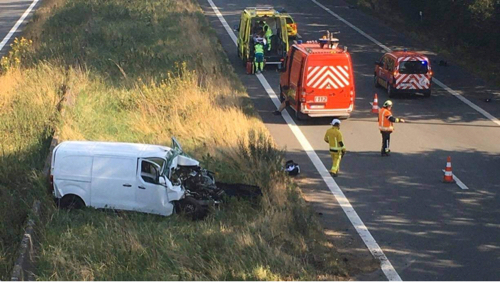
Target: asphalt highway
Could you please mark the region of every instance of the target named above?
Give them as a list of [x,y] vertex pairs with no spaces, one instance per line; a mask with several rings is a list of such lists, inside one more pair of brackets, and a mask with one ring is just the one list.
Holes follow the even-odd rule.
[[[284,8],[294,17],[303,40],[314,40],[323,35],[323,30],[341,31],[338,35],[342,45],[348,46],[354,64],[356,92],[355,111],[349,119],[343,121],[341,125],[348,151],[341,165],[341,174],[335,181],[343,192],[402,280],[500,280],[500,195],[500,125],[434,83],[432,97],[428,99],[420,96],[394,98],[393,114],[408,120],[407,124],[397,124],[391,140],[392,157],[380,158],[381,137],[377,127],[376,116],[370,112],[374,93],[378,93],[380,104],[388,97],[384,90],[375,88],[373,84],[373,62],[380,58],[385,50],[367,36],[392,49],[404,48],[423,51],[435,61],[442,59],[420,44],[395,31],[378,20],[349,7],[341,0],[317,0],[345,21],[339,19],[310,0],[271,0],[264,2],[248,0],[212,0],[230,26],[238,25],[240,12],[246,7],[265,4]],[[236,49],[228,34],[206,0],[199,0],[236,71],[247,88],[257,110],[279,146],[287,149],[287,157],[301,164],[302,174],[298,179],[305,195],[321,216],[327,233],[339,243],[345,253],[362,257],[370,256],[368,251],[294,134],[283,118],[272,114],[276,108],[255,75],[247,75],[237,56]],[[448,67],[439,67],[435,62],[433,68],[436,78],[495,118],[500,118],[500,91],[484,83],[450,61]],[[327,144],[322,140],[331,118],[318,118],[306,121],[294,120],[326,168],[330,168],[331,162]],[[33,1],[27,0],[0,0],[0,39],[2,41]],[[453,173],[468,187],[466,191],[456,185],[441,183],[448,155],[452,158]],[[275,92],[279,92],[279,74],[274,67],[267,67],[264,76]],[[388,278],[379,271],[356,279],[382,280]],[[0,56],[7,51],[9,41],[0,52]],[[482,100],[495,97],[489,104]],[[19,30],[10,40],[19,35]]]
[[[355,110],[350,118],[342,122],[341,126],[348,152],[341,164],[341,174],[335,180],[402,280],[500,280],[500,197],[498,193],[500,186],[500,110],[498,97],[487,104],[485,98],[500,96],[500,92],[456,65],[458,58],[445,67],[437,64],[441,57],[376,19],[350,7],[342,0],[317,0],[324,8],[309,0],[236,1],[212,0],[230,27],[238,26],[241,11],[245,8],[266,5],[285,8],[297,22],[299,32],[304,40],[315,40],[322,36],[324,30],[337,31],[341,44],[347,46],[353,60],[356,90]],[[236,47],[207,0],[199,0],[235,70],[245,85],[261,117],[280,147],[287,148],[287,157],[301,164],[302,174],[300,182],[306,196],[323,219],[327,233],[344,243],[350,239],[351,249],[346,252],[363,254],[364,246],[337,202],[283,117],[271,114],[276,108],[256,76],[247,74],[237,56]],[[374,94],[378,94],[379,104],[389,98],[384,90],[373,87],[374,62],[384,54],[384,47],[422,51],[431,58],[436,79],[452,90],[447,91],[434,82],[432,98],[426,98],[417,95],[394,98],[393,115],[405,118],[409,123],[395,125],[391,140],[392,155],[383,159],[380,155],[381,140],[376,116],[370,112]],[[327,145],[322,139],[329,126],[330,118],[319,118],[303,121],[294,120],[327,169],[331,164]],[[447,156],[451,156],[453,173],[469,189],[461,189],[458,185],[442,183]],[[279,73],[269,65],[263,75],[275,92],[279,93]],[[376,273],[369,276],[358,276],[359,280],[388,279],[382,273]],[[468,105],[450,93],[450,91],[468,100]],[[480,111],[471,107],[470,102],[479,107]],[[323,9],[330,9],[337,17]]]
[[19,36],[22,29],[27,19],[29,19],[30,13],[27,14],[24,21],[20,24],[16,31],[10,35],[10,39],[5,41],[4,40],[12,29],[31,5],[35,1],[31,0],[0,0],[0,42],[4,43],[0,50],[0,56],[4,55],[8,50],[9,44],[13,41],[15,37]]

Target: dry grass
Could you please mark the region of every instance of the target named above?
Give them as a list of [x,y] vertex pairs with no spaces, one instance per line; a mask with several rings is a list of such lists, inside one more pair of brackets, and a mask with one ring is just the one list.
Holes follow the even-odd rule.
[[[38,20],[43,26],[30,29],[37,41],[30,61],[4,75],[5,88],[17,93],[34,107],[49,109],[41,118],[45,123],[33,123],[47,129],[56,124],[62,140],[100,140],[168,144],[172,135],[178,137],[186,151],[201,161],[206,168],[215,171],[218,180],[260,185],[265,196],[256,204],[230,199],[221,210],[215,211],[206,221],[192,222],[176,215],[166,218],[143,214],[102,212],[89,209],[71,212],[50,209],[48,218],[39,229],[41,242],[37,265],[38,279],[45,280],[289,280],[344,279],[348,276],[333,247],[329,246],[317,219],[301,198],[300,192],[282,172],[283,152],[276,149],[265,127],[249,104],[247,94],[237,78],[200,9],[194,1],[171,0],[126,2],[90,0],[54,1],[50,17]],[[54,107],[63,92],[68,100],[64,120],[54,120]],[[17,100],[9,94],[2,107],[8,108]],[[45,150],[41,146],[35,150],[42,156]],[[43,30],[44,37],[37,37],[36,33]]]

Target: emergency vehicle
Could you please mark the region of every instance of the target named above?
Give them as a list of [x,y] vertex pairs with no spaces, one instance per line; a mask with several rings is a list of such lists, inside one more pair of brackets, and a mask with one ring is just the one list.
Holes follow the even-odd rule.
[[268,64],[280,65],[287,52],[289,49],[287,18],[292,18],[287,13],[282,13],[271,7],[248,7],[241,12],[240,23],[235,29],[238,33],[237,43],[238,55],[242,60],[245,65],[252,64],[254,59],[254,49],[255,39],[259,33],[263,28],[262,24],[266,23],[272,31],[271,42],[271,50],[264,53],[264,58],[267,66]]
[[355,89],[354,78],[351,59],[346,47],[342,49],[338,47],[338,40],[329,36],[328,39],[322,39],[319,41],[311,41],[301,44],[294,44],[290,49],[285,60],[280,79],[280,100],[283,101],[287,98],[291,108],[295,110],[297,119],[304,119],[310,117],[349,117],[354,108],[355,94]]
[[281,14],[282,12],[285,16],[286,23],[287,25],[287,29],[289,40],[293,40],[297,38],[298,36],[297,25],[296,23],[290,15],[285,12],[287,11],[282,11]]
[[377,88],[381,86],[387,89],[389,97],[393,97],[399,93],[421,93],[426,97],[430,97],[431,93],[432,71],[430,61],[426,56],[416,52],[404,51],[395,51],[384,54],[379,61],[375,62],[374,79],[374,83]]

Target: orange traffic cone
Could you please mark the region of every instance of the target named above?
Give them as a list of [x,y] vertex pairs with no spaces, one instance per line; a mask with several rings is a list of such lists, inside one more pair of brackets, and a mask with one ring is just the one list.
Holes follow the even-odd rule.
[[443,182],[448,183],[452,183],[454,182],[453,177],[451,163],[451,159],[450,155],[447,159],[446,169],[445,167]]
[[374,100],[372,105],[372,109],[371,112],[374,113],[379,113],[378,100],[377,94],[375,92]]

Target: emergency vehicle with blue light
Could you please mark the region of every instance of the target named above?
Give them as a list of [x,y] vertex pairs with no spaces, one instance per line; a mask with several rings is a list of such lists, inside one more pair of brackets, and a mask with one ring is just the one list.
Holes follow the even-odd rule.
[[374,79],[374,83],[376,87],[382,87],[387,89],[389,97],[393,97],[399,93],[421,93],[426,97],[431,97],[431,85],[433,73],[431,67],[430,60],[425,56],[419,53],[404,50],[402,51],[397,51],[389,52],[383,55],[380,60],[375,62]]

